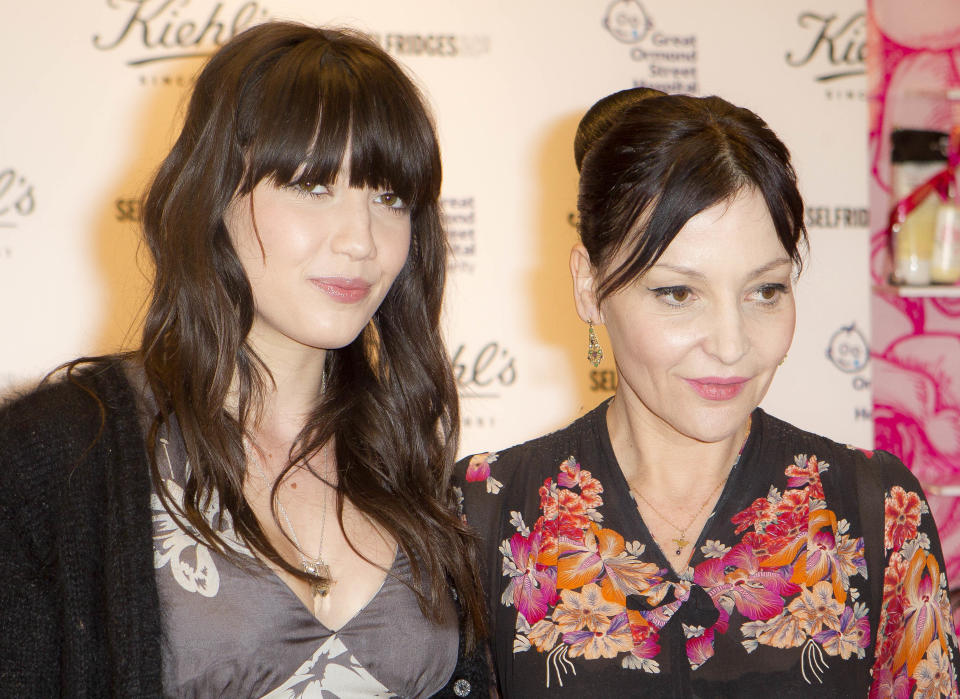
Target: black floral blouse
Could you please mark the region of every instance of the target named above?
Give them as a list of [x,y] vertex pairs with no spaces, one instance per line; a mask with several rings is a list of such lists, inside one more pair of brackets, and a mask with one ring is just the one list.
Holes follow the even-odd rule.
[[[859,451],[802,431],[756,409],[747,442],[695,547],[689,568],[678,575],[672,570],[642,521],[612,450],[605,423],[606,403],[561,431],[502,452],[475,455],[459,464],[465,517],[485,538],[487,588],[494,632],[493,653],[503,696],[786,697],[957,697],[957,645],[950,619],[947,583],[936,529],[918,481],[889,453]],[[863,507],[864,468],[878,475],[876,497]]]

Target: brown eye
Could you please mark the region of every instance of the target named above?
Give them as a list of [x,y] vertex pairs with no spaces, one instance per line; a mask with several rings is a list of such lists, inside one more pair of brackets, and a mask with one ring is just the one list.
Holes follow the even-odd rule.
[[406,208],[406,205],[400,197],[394,192],[381,192],[375,199],[377,202],[391,209],[398,210],[402,210]]
[[771,284],[760,287],[756,292],[760,300],[765,303],[771,303],[776,302],[780,295],[786,292],[786,287],[781,284]]
[[657,297],[661,299],[667,304],[671,306],[683,306],[692,300],[693,294],[692,290],[688,287],[684,286],[673,286],[671,287],[665,287],[650,289]]
[[293,185],[298,192],[309,195],[314,195],[316,196],[328,193],[328,188],[324,185],[309,181],[300,181]]

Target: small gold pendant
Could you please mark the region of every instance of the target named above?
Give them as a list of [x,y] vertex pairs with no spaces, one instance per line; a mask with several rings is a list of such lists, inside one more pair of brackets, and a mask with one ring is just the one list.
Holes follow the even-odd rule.
[[677,546],[676,555],[681,555],[682,551],[689,543],[685,538],[685,537],[682,533],[681,536],[677,538],[672,539],[676,546]]
[[302,567],[305,572],[311,575],[324,578],[327,582],[325,586],[317,582],[311,583],[311,590],[314,597],[325,597],[329,591],[329,585],[332,584],[329,567],[323,561],[313,561],[305,559],[302,562]]

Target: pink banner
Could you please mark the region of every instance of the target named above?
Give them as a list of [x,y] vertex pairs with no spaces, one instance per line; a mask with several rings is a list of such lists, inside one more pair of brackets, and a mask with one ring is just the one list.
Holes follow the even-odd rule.
[[[890,290],[874,295],[872,306],[873,411],[876,447],[896,453],[912,469],[930,493],[931,508],[940,530],[949,578],[955,587],[960,583],[960,496],[933,494],[941,490],[960,494],[960,298],[949,297],[956,287],[929,291],[925,297],[909,298]],[[891,197],[891,133],[896,127],[949,132],[960,104],[959,96],[948,92],[960,88],[960,5],[953,0],[925,1],[923,12],[900,0],[871,0],[868,4],[868,72],[870,107],[870,203],[872,239],[871,271],[875,285],[886,285],[891,271],[888,221],[895,204]]]

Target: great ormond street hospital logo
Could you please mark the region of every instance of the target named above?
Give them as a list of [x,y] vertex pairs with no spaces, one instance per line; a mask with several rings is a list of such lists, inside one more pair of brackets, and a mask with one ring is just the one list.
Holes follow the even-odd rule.
[[638,0],[615,0],[609,5],[603,21],[604,26],[614,38],[624,43],[632,44],[643,40],[653,25],[646,11]]

